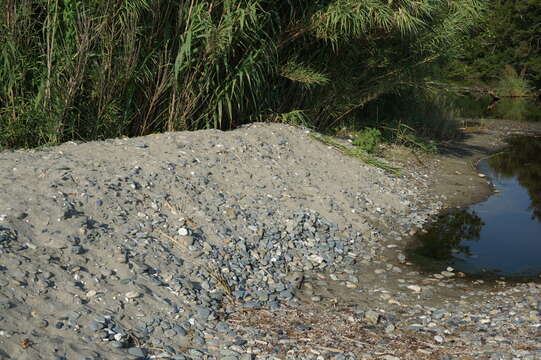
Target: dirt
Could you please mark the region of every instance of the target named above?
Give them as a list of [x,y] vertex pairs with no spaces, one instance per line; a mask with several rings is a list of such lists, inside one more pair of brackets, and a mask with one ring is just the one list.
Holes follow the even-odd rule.
[[434,157],[427,154],[415,156],[409,151],[399,147],[390,151],[388,157],[401,163],[408,168],[412,167],[424,174],[431,180],[430,193],[441,196],[445,208],[462,207],[483,201],[494,192],[489,183],[477,170],[477,163],[482,159],[500,150],[506,146],[505,138],[522,134],[535,134],[541,132],[541,124],[500,120],[491,120],[485,119],[478,122],[470,122],[468,127],[462,128],[462,135],[460,139],[438,144],[438,152]]
[[[376,309],[384,314],[412,319],[415,307],[430,320],[430,309],[458,309],[489,318],[490,314],[499,313],[494,309],[505,303],[521,304],[524,298],[531,298],[526,289],[541,289],[541,279],[530,279],[529,283],[506,281],[502,279],[482,280],[460,276],[460,273],[445,277],[438,273],[423,273],[419,267],[401,258],[411,241],[406,237],[388,235],[394,228],[383,225],[381,239],[382,249],[373,261],[359,263],[357,270],[361,276],[359,286],[352,288],[345,286],[347,275],[332,281],[330,274],[315,277],[304,290],[301,296],[306,308],[283,313],[279,320],[262,326],[268,330],[276,326],[288,328],[299,337],[325,348],[343,352],[347,349],[367,359],[395,356],[400,359],[438,359],[453,355],[461,359],[478,359],[483,348],[475,349],[469,344],[458,347],[434,347],[432,336],[405,332],[388,337],[380,331],[361,326],[357,328],[352,320],[354,309]],[[430,184],[426,190],[426,196],[442,203],[442,208],[463,207],[486,200],[494,191],[490,183],[477,169],[477,163],[482,159],[506,147],[505,139],[511,136],[527,134],[531,135],[541,133],[541,124],[496,120],[486,120],[463,129],[462,139],[439,144],[439,151],[436,155],[416,154],[402,147],[387,148],[386,158],[428,180]],[[312,324],[312,334],[299,334],[294,327],[299,322]],[[409,291],[404,287],[409,284],[415,284],[423,288],[423,292],[405,295]],[[256,326],[256,320],[244,317],[239,321],[251,326]],[[318,305],[311,301],[314,295],[321,298],[322,303]],[[410,235],[423,230],[421,226],[410,229]],[[313,285],[319,280],[324,280],[324,286]],[[519,349],[528,346],[512,343]],[[493,351],[497,354],[502,348],[494,347]],[[431,291],[427,294],[423,293],[426,287]],[[269,315],[262,314],[263,320]],[[509,312],[514,315],[512,307]],[[479,331],[486,330],[473,327]],[[512,336],[507,337],[511,343]]]
[[[492,191],[489,183],[477,173],[475,162],[506,145],[503,139],[513,134],[541,131],[541,125],[491,120],[465,127],[463,140],[441,144],[439,155],[417,154],[400,147],[388,149],[385,160],[402,167],[402,178],[363,164],[309,138],[305,130],[274,124],[256,124],[227,133],[212,131],[173,134],[81,144],[70,143],[43,151],[0,152],[1,175],[0,226],[5,226],[0,254],[0,358],[41,359],[61,358],[124,359],[129,349],[154,356],[167,346],[192,358],[218,358],[217,351],[235,348],[235,352],[264,359],[284,358],[287,352],[292,359],[331,358],[337,354],[354,354],[356,359],[398,356],[403,359],[434,358],[443,354],[464,351],[474,354],[491,348],[455,339],[453,343],[433,344],[433,333],[411,334],[407,326],[442,306],[454,314],[478,314],[487,318],[499,314],[520,314],[523,326],[512,338],[533,336],[535,317],[529,320],[528,295],[537,296],[538,286],[474,282],[456,275],[423,274],[403,256],[411,235],[422,230],[430,216],[447,207],[462,206],[484,200]],[[285,232],[298,210],[335,224],[334,241],[351,253],[330,249],[337,263],[325,267],[307,260],[305,247],[297,258],[282,267],[258,263],[250,252],[234,266],[250,264],[237,274],[230,268],[222,253],[239,238],[250,246],[264,240],[264,234]],[[296,299],[275,310],[234,308],[229,317],[222,315],[222,304],[212,296],[231,286],[249,282],[258,291],[280,281],[293,270],[304,271]],[[187,333],[179,339],[156,334],[144,339],[132,335],[140,322],[159,318],[163,330],[184,325]],[[124,324],[129,330],[117,330],[119,348],[110,348],[112,334],[97,341],[89,323],[105,314],[112,329]],[[217,320],[228,322],[238,335],[217,336]],[[367,327],[364,312],[375,311],[386,320]],[[205,266],[216,263],[227,270],[215,281]],[[188,289],[174,280],[179,278],[205,285]],[[284,244],[272,237],[269,248],[281,249]],[[192,321],[204,305],[205,320]],[[273,260],[285,254],[280,250],[272,250]],[[183,247],[173,246],[182,232]],[[241,334],[247,343],[233,346]],[[239,250],[231,247],[231,262]],[[506,307],[507,297],[517,300]],[[299,331],[299,323],[311,329]]]

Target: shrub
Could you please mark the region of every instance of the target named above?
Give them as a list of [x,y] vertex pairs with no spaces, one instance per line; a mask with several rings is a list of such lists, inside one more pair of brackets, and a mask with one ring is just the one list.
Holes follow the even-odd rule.
[[369,153],[376,153],[382,141],[381,133],[379,129],[373,128],[365,128],[365,129],[357,133],[355,137],[352,142],[352,144]]

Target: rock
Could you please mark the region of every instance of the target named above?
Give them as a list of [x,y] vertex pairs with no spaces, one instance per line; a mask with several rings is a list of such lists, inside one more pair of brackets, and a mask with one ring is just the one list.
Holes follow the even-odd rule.
[[181,245],[187,248],[190,246],[192,246],[194,243],[194,238],[191,236],[179,236],[178,239]]
[[198,306],[196,311],[196,315],[200,320],[204,320],[205,321],[208,319],[212,312],[209,308],[202,306]]
[[132,347],[127,350],[130,355],[140,358],[144,358],[146,355],[146,354],[145,350],[137,347]]
[[286,279],[290,284],[292,288],[296,289],[300,289],[304,280],[304,274],[305,273],[296,271],[289,274],[286,278]]
[[177,335],[178,335],[183,337],[187,335],[185,329],[180,326],[176,325],[174,325],[173,328],[176,331]]
[[395,327],[393,324],[390,324],[385,327],[385,333],[389,334],[394,332],[396,328]]
[[432,312],[431,316],[432,318],[437,320],[441,319],[445,316],[447,315],[447,311],[442,309],[443,310],[437,310]]
[[216,330],[220,332],[226,332],[230,331],[229,325],[227,323],[223,322],[219,322],[216,326]]
[[308,259],[314,263],[320,264],[323,263],[324,259],[322,256],[315,254],[313,254],[309,256]]
[[175,330],[171,329],[164,331],[164,336],[165,336],[169,338],[177,335],[177,332]]
[[422,288],[420,286],[416,285],[408,285],[407,288],[417,293],[421,292]]
[[126,298],[131,299],[137,298],[141,296],[142,296],[142,294],[136,291],[129,291],[131,292],[127,292],[125,295]]
[[91,321],[89,324],[89,326],[93,331],[97,331],[102,329],[106,326],[104,325],[106,324],[95,321]]
[[377,312],[372,310],[368,310],[364,315],[364,320],[367,324],[372,325],[376,325],[379,323],[380,319],[380,314]]
[[124,344],[118,341],[111,341],[110,343],[113,348],[123,348],[124,346]]
[[74,246],[71,248],[71,252],[74,254],[79,255],[84,253],[86,251],[80,246]]

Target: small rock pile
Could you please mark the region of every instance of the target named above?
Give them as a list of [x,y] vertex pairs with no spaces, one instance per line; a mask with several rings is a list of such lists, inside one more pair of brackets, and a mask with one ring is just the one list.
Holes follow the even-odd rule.
[[360,234],[345,236],[339,232],[337,226],[331,223],[317,213],[307,211],[296,214],[283,225],[277,224],[270,229],[252,227],[251,230],[256,234],[249,240],[242,238],[233,239],[223,248],[214,247],[204,258],[215,265],[227,282],[227,286],[234,290],[230,293],[246,307],[256,307],[267,306],[274,308],[279,307],[279,301],[292,299],[296,290],[301,286],[304,271],[335,271],[337,267],[349,267],[355,262],[356,256],[354,249],[359,248],[361,238]]

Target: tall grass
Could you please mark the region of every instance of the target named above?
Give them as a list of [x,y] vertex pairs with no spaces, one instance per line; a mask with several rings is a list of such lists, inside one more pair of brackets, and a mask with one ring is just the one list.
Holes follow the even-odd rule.
[[358,121],[366,105],[388,94],[397,95],[425,85],[426,78],[437,75],[436,68],[459,51],[464,31],[475,22],[482,8],[481,0],[438,0],[427,2],[408,0],[328,0],[320,2],[305,0],[272,1],[268,0],[118,0],[103,1],[63,0],[4,0],[0,6],[0,148],[29,147],[75,139],[89,140],[126,135],[132,136],[164,131],[206,128],[231,128],[243,123],[256,120],[309,124],[321,128],[329,128],[345,120]]
[[500,78],[495,87],[497,95],[504,97],[525,97],[532,96],[534,92],[534,88],[524,77],[519,75],[512,66],[508,65],[504,69],[502,78]]

